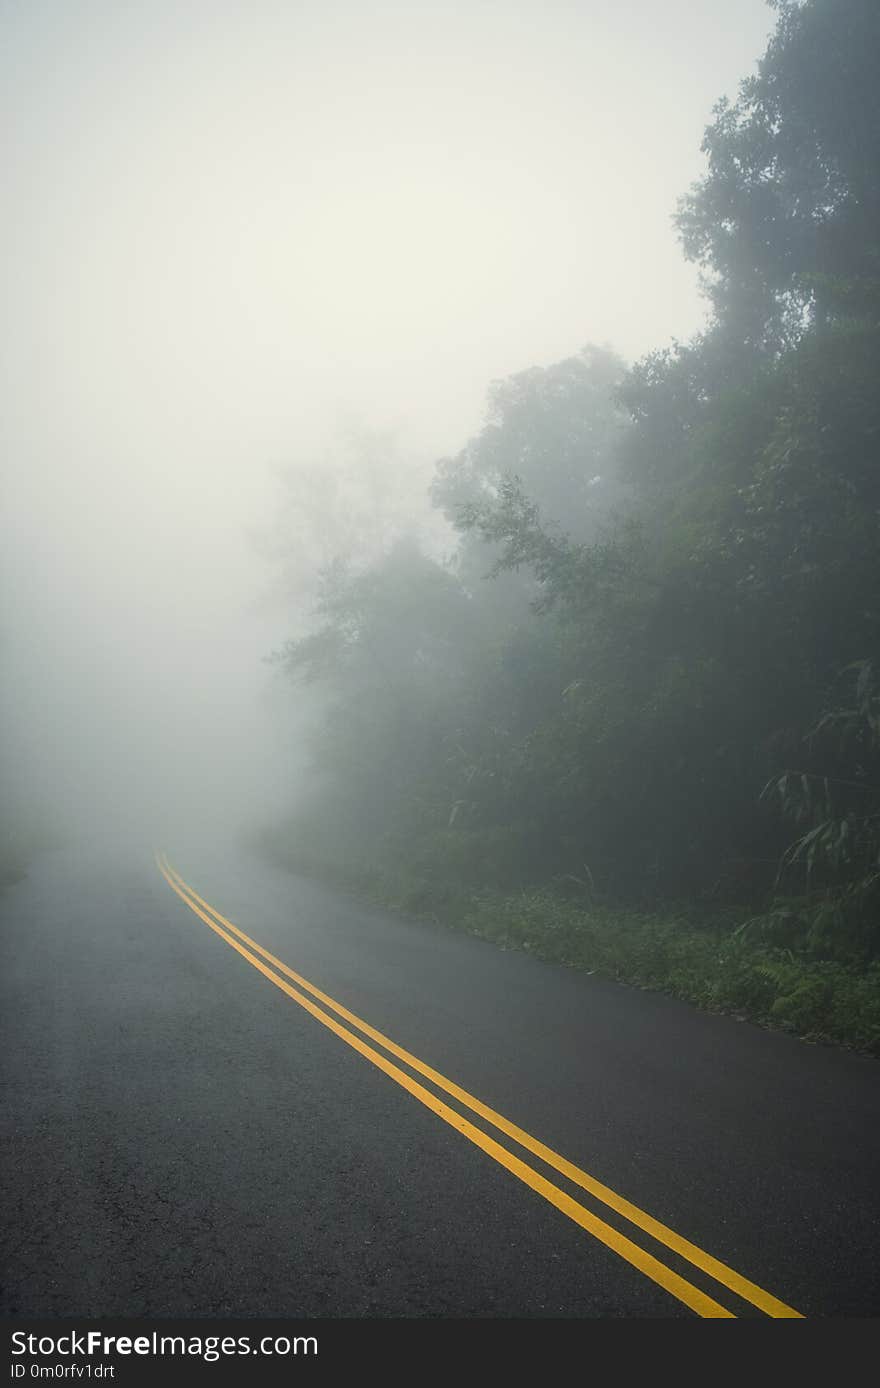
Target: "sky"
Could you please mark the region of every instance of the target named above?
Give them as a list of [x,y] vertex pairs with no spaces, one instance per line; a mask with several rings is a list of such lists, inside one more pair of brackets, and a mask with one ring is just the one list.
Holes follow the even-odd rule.
[[752,71],[774,22],[764,0],[466,0],[408,0],[205,0],[0,0],[4,209],[0,238],[4,330],[0,354],[4,531],[0,548],[0,644],[5,778],[75,817],[84,804],[95,821],[120,816],[138,795],[160,821],[172,802],[202,814],[283,797],[296,770],[279,694],[260,659],[296,627],[312,598],[314,570],[376,514],[421,518],[431,462],[477,431],[491,380],[567,357],[588,342],[607,343],[628,359],[698,330],[704,317],[695,270],[683,261],[671,220],[677,199],[703,170],[700,140],[715,101]]

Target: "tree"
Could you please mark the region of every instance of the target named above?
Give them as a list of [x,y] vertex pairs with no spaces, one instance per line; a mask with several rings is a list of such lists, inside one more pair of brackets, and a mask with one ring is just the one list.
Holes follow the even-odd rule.
[[853,311],[876,313],[880,302],[880,83],[876,80],[880,40],[880,9],[875,0],[770,0],[779,13],[779,24],[755,76],[742,83],[737,102],[720,101],[703,141],[709,170],[681,204],[678,220],[686,253],[703,267],[718,322],[730,339],[754,352],[777,351],[796,341],[808,327]]
[[618,443],[627,420],[614,395],[626,372],[623,363],[610,350],[590,345],[574,356],[546,368],[533,368],[491,385],[486,422],[481,432],[454,457],[438,461],[431,495],[453,524],[461,508],[494,498],[504,481],[516,476],[527,494],[551,522],[564,523],[566,530],[580,540],[595,531],[598,520],[618,498],[619,485],[615,470]]
[[[737,103],[719,106],[705,139],[709,171],[683,204],[679,221],[686,251],[704,266],[715,314],[704,334],[648,356],[629,371],[607,350],[592,348],[554,366],[523,372],[492,387],[485,427],[455,456],[438,463],[432,498],[461,536],[450,570],[398,548],[356,576],[340,572],[326,595],[322,628],[287,652],[287,666],[319,672],[334,692],[322,754],[340,804],[357,805],[386,851],[434,877],[506,885],[568,879],[588,864],[592,880],[609,895],[645,903],[727,893],[757,900],[785,864],[778,891],[807,867],[844,941],[843,916],[868,915],[877,899],[877,671],[880,667],[880,297],[877,292],[880,6],[861,0],[777,4],[779,22],[756,77],[743,84]],[[874,950],[880,940],[859,926],[848,938]],[[812,905],[803,926],[815,942],[823,937]]]

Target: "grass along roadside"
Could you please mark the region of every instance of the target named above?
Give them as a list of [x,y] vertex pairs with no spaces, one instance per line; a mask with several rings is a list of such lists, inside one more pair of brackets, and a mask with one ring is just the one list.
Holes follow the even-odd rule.
[[320,858],[292,852],[274,838],[262,840],[259,848],[277,864],[340,888],[366,902],[411,917],[427,919],[535,957],[637,987],[664,992],[708,1011],[725,1013],[788,1032],[806,1040],[839,1044],[880,1058],[880,963],[860,964],[812,957],[803,945],[784,943],[759,919],[750,927],[745,912],[725,911],[703,919],[690,908],[662,913],[639,912],[575,899],[549,886],[512,892],[472,890],[371,867],[329,863]]

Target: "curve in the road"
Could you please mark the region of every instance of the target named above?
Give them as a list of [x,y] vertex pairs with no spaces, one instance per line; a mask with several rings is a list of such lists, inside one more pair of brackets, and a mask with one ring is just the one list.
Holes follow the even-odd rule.
[[[189,909],[279,989],[448,1124],[592,1236],[700,1316],[707,1318],[734,1318],[735,1313],[604,1221],[434,1094],[387,1057],[391,1055],[580,1188],[706,1276],[771,1318],[800,1318],[800,1313],[638,1208],[369,1025],[285,964],[204,900],[170,864],[164,852],[155,857],[161,875]],[[380,1046],[388,1056],[375,1049],[364,1037]]]

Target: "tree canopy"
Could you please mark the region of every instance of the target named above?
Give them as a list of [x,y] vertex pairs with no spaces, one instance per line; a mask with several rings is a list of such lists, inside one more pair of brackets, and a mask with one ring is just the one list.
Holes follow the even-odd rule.
[[362,573],[329,575],[316,632],[281,653],[287,670],[325,682],[328,715],[320,745],[326,833],[347,831],[346,853],[405,863],[429,880],[515,885],[588,879],[610,898],[645,904],[681,900],[741,902],[796,919],[817,952],[872,954],[880,942],[880,467],[880,8],[874,0],[779,0],[776,30],[755,76],[743,82],[737,101],[719,103],[703,140],[707,171],[679,205],[678,224],[685,253],[702,268],[713,315],[705,333],[651,354],[628,369],[606,348],[591,347],[551,367],[521,372],[491,388],[485,426],[455,457],[438,462],[432,496],[459,534],[458,551],[447,565],[404,545]]

